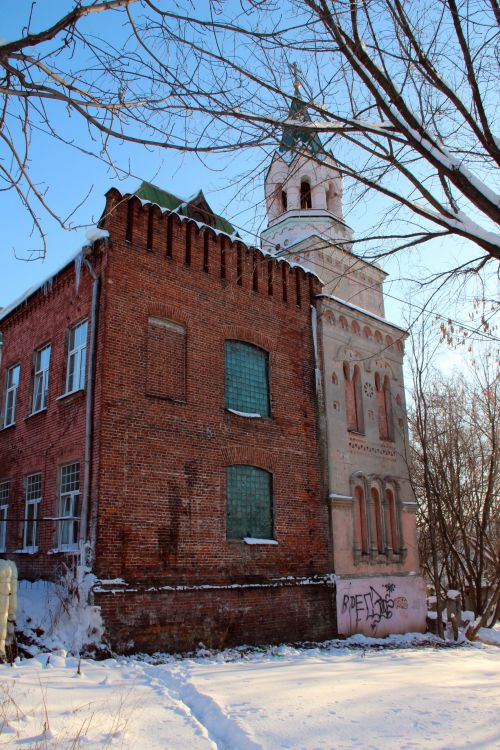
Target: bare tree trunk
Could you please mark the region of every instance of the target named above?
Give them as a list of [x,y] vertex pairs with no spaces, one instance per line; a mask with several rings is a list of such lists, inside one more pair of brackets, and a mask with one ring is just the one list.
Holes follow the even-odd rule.
[[499,503],[498,471],[500,458],[498,446],[498,416],[500,397],[500,383],[496,373],[496,364],[492,368],[488,363],[493,357],[483,351],[483,364],[474,363],[470,374],[461,373],[447,378],[429,370],[429,354],[426,350],[425,336],[421,330],[413,335],[413,405],[409,415],[411,437],[410,446],[410,473],[415,493],[420,503],[420,532],[427,545],[421,544],[422,553],[428,556],[426,564],[436,585],[437,607],[441,608],[443,586],[459,589],[463,603],[469,595],[477,619],[467,629],[468,637],[475,638],[480,627],[491,620],[498,606],[500,571],[500,544],[498,523]]

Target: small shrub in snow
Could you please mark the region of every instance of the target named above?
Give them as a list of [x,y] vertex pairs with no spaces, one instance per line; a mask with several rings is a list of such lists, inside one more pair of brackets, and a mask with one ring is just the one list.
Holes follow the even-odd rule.
[[103,632],[103,624],[99,608],[89,604],[89,597],[95,578],[86,567],[77,566],[74,570],[66,567],[63,574],[58,582],[40,581],[32,582],[20,581],[18,601],[17,624],[20,640],[30,644],[27,649],[32,652],[41,647],[51,650],[62,649],[71,654],[90,653],[94,650],[105,648],[102,642]]

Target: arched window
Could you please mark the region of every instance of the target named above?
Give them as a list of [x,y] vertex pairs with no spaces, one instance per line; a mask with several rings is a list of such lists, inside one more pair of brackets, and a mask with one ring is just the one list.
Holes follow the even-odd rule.
[[364,433],[364,421],[362,397],[362,393],[361,374],[360,367],[356,365],[353,372],[354,392],[356,415],[357,432]]
[[269,396],[269,372],[268,353],[260,348],[242,341],[229,340],[225,341],[225,408],[248,415],[265,417],[270,415]]
[[350,375],[350,370],[348,362],[344,362],[343,365],[344,380],[345,396],[347,429],[350,431],[355,431],[357,426],[356,423],[356,414],[354,394],[354,385]]
[[385,494],[386,498],[387,523],[389,534],[389,540],[393,553],[398,554],[400,549],[398,522],[398,510],[396,504],[396,499],[394,491],[390,488],[386,488]]
[[301,209],[312,209],[312,202],[311,187],[310,182],[306,179],[302,179],[300,187],[300,205]]
[[285,190],[281,190],[281,206],[282,212],[286,212],[287,210],[287,193]]
[[347,429],[353,432],[364,433],[364,424],[362,398],[361,378],[361,374],[359,366],[355,364],[351,378],[350,373],[350,364],[344,361],[343,366],[345,390]]
[[388,375],[384,375],[383,380],[379,373],[375,374],[376,397],[379,431],[379,437],[383,440],[393,440],[393,425],[390,384],[390,379]]
[[387,439],[392,441],[394,438],[393,424],[391,392],[390,387],[390,379],[389,375],[384,375],[383,388],[385,410],[387,427]]
[[382,511],[380,496],[379,490],[375,487],[371,487],[371,493],[374,521],[374,526],[376,538],[375,540],[378,553],[382,555],[385,551],[384,547]]
[[354,493],[355,497],[355,512],[356,534],[356,546],[360,549],[362,554],[368,554],[368,535],[367,518],[365,498],[365,494],[363,489],[360,485],[356,485]]
[[231,465],[226,468],[226,485],[227,507],[226,534],[228,539],[242,539],[246,538],[273,539],[272,484],[272,475],[267,471],[251,465]]

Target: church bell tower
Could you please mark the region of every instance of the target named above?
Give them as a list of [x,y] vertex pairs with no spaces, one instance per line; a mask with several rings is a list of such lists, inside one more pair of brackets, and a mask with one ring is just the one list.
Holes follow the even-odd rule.
[[265,180],[265,196],[268,225],[261,235],[263,249],[275,255],[285,257],[310,269],[323,281],[325,292],[383,316],[382,281],[386,274],[375,264],[367,263],[352,253],[353,230],[344,222],[342,200],[343,178],[333,155],[323,144],[317,130],[314,129],[308,106],[300,96],[300,85],[297,80],[287,117],[283,124],[281,143],[274,153]]

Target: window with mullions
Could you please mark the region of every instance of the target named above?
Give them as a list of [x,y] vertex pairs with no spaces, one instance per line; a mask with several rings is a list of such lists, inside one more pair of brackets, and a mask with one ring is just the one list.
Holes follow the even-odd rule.
[[66,386],[66,392],[70,393],[84,388],[85,382],[86,356],[87,321],[85,320],[70,329],[68,345],[67,375]]
[[24,550],[32,552],[37,551],[39,534],[38,524],[39,518],[39,508],[41,500],[41,474],[37,473],[26,477],[25,488],[25,498],[26,502],[25,507],[24,540]]
[[225,407],[241,413],[262,416],[270,416],[269,395],[269,372],[268,353],[260,348],[240,341],[228,340],[225,344]]
[[80,491],[80,463],[75,463],[61,467],[60,483],[58,537],[58,548],[62,550],[69,550],[77,548],[78,540],[78,527],[79,517],[77,516],[78,508],[78,502]]
[[33,394],[32,413],[35,413],[46,408],[49,379],[49,372],[51,349],[51,345],[47,345],[35,352],[35,363],[33,385]]
[[6,377],[4,400],[4,419],[3,426],[7,427],[15,424],[16,414],[17,391],[18,391],[20,372],[20,365],[18,364],[11,367],[7,370]]
[[242,539],[246,538],[273,539],[272,484],[272,475],[265,470],[249,465],[233,465],[227,467],[227,518],[226,533],[228,539]]
[[2,481],[0,484],[0,552],[6,552],[6,541],[7,519],[9,492],[9,481]]

